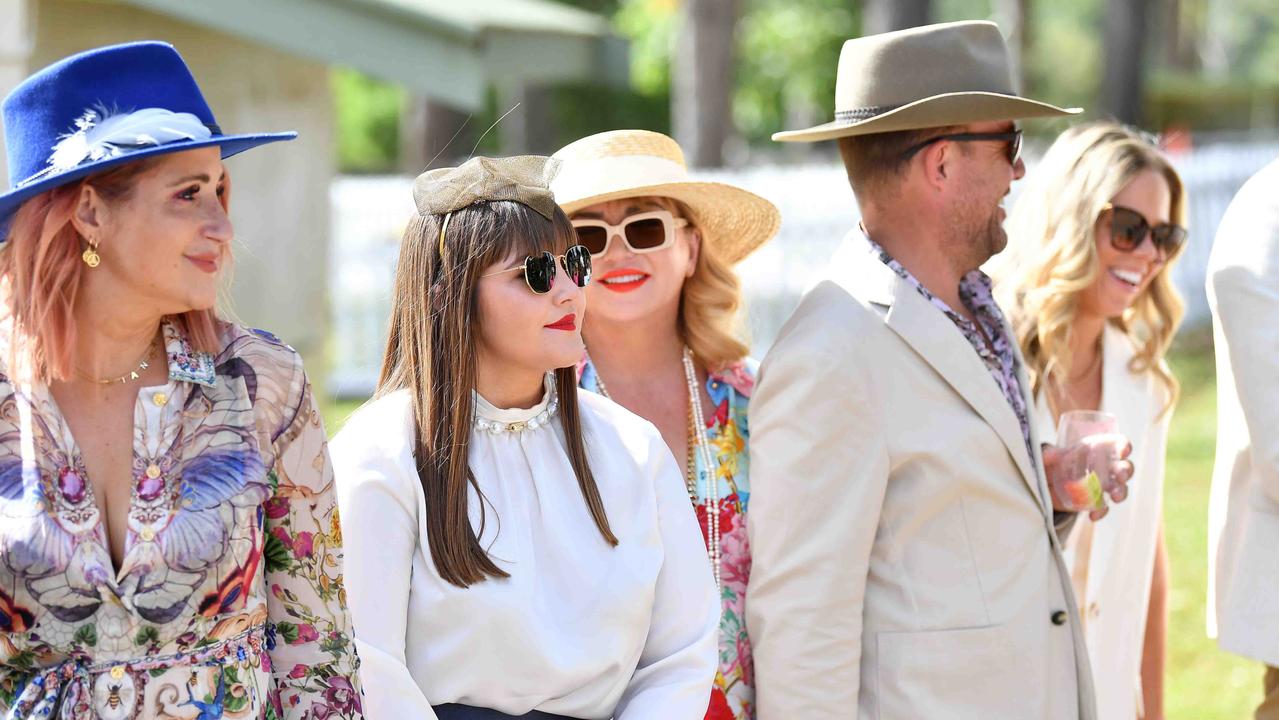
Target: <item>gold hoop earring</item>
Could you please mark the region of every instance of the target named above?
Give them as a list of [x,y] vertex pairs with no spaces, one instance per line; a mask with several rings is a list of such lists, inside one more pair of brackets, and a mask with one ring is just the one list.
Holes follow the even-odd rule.
[[89,268],[95,268],[100,265],[101,259],[97,251],[98,243],[96,239],[91,238],[87,240],[88,247],[82,254],[82,260]]

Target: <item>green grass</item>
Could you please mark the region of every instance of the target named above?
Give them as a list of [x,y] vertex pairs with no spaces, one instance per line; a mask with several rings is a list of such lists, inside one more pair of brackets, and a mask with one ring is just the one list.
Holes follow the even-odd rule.
[[[1166,685],[1166,715],[1173,720],[1236,720],[1249,717],[1261,694],[1261,666],[1223,652],[1204,634],[1207,579],[1207,508],[1215,445],[1215,370],[1209,333],[1189,334],[1179,340],[1169,361],[1182,384],[1182,397],[1171,423],[1165,485],[1165,520],[1172,572],[1168,663]],[[335,433],[361,403],[357,401],[323,403],[324,421],[330,433]]]
[[1165,521],[1172,576],[1166,698],[1167,717],[1175,719],[1220,720],[1248,718],[1261,698],[1261,665],[1223,652],[1204,634],[1207,579],[1207,511],[1216,436],[1216,397],[1215,366],[1209,334],[1198,334],[1179,339],[1169,362],[1182,385],[1182,397],[1171,422],[1165,483]]
[[325,427],[330,437],[336,434],[341,428],[349,417],[363,404],[364,400],[329,400],[320,404]]

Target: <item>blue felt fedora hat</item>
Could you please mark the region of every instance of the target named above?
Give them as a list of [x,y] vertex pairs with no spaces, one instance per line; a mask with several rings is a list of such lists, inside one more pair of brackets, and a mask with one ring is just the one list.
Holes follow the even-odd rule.
[[224,158],[262,144],[296,138],[296,132],[223,135],[191,72],[175,49],[165,42],[146,41],[98,48],[62,60],[28,77],[5,98],[2,109],[9,174],[9,190],[0,196],[0,241],[5,238],[12,215],[25,200],[47,190],[133,160],[209,146],[219,146]]

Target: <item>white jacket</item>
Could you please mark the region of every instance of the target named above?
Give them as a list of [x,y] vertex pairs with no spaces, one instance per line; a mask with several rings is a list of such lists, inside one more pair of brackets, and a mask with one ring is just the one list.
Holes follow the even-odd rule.
[[1213,317],[1218,383],[1218,438],[1209,513],[1209,562],[1208,631],[1217,636],[1223,649],[1279,667],[1279,159],[1251,178],[1234,198],[1220,224],[1209,262],[1207,290]]

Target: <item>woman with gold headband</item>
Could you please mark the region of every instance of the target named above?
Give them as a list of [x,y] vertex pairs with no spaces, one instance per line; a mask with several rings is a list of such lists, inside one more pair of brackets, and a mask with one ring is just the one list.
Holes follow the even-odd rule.
[[547,186],[559,162],[537,157],[471,160],[459,167],[419,175],[413,192],[418,209],[403,236],[386,353],[375,399],[353,417],[332,444],[348,559],[348,588],[371,717],[465,719],[521,717],[637,720],[701,718],[714,672],[718,611],[710,569],[693,518],[687,511],[681,475],[655,427],[601,397],[576,391],[576,365],[583,352],[581,329],[592,262]]
[[581,386],[611,398],[654,423],[685,471],[687,499],[700,522],[722,602],[718,669],[706,714],[707,720],[747,720],[754,716],[753,672],[749,638],[744,622],[745,590],[751,566],[745,519],[750,495],[747,410],[757,368],[738,329],[741,290],[731,267],[777,233],[780,213],[766,199],[723,183],[690,181],[680,147],[668,136],[638,129],[599,133],[575,142],[555,153],[565,164],[552,187],[596,263],[597,280],[587,291],[591,312],[582,331],[590,355],[581,368]]
[[1167,427],[1179,389],[1163,358],[1182,317],[1182,304],[1172,283],[1171,268],[1184,248],[1187,199],[1183,183],[1167,158],[1140,133],[1112,122],[1096,122],[1067,130],[1052,146],[1020,195],[1009,219],[1010,246],[994,268],[998,292],[1019,341],[1034,392],[1034,417],[1041,439],[1052,441],[1060,415],[1073,410],[1102,411],[1116,415],[1118,431],[1131,440],[1135,471],[1128,500],[1111,508],[1106,518],[1095,523],[1081,515],[1065,546],[1086,635],[1101,720],[1164,717],[1162,699],[1167,626],[1168,564],[1163,531],[1162,494]]

